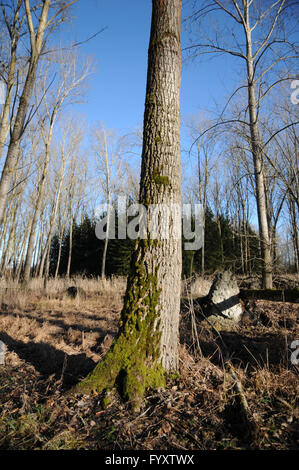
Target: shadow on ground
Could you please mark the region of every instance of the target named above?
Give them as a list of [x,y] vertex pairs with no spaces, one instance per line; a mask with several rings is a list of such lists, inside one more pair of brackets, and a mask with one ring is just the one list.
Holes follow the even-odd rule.
[[261,337],[253,337],[237,332],[229,332],[223,331],[221,334],[222,341],[218,338],[211,340],[202,338],[200,344],[203,354],[207,357],[212,357],[212,361],[220,366],[226,353],[228,349],[232,361],[235,365],[239,365],[244,368],[247,367],[251,368],[276,366],[282,365],[287,359],[286,355],[285,338],[281,335],[272,333],[268,333]]
[[[21,313],[16,313],[4,311],[4,312],[0,311],[0,315],[9,316],[16,318],[23,318],[35,321],[41,325],[48,323],[48,324],[62,328],[65,330],[70,329],[75,330],[81,332],[96,332],[102,335],[109,334],[113,334],[115,330],[111,329],[107,329],[103,330],[102,328],[91,326],[85,326],[79,323],[72,323],[68,324],[63,320],[47,318],[40,318],[34,315],[27,314]],[[95,321],[105,320],[105,317],[96,317],[94,316],[89,318]],[[84,317],[83,317],[85,321],[89,317]],[[56,315],[50,315],[53,316],[58,316]]]
[[85,376],[94,368],[96,364],[94,361],[87,357],[85,353],[75,354],[68,354],[44,342],[37,342],[37,343],[30,341],[26,343],[14,339],[6,333],[0,331],[0,340],[5,343],[9,351],[13,351],[22,359],[34,366],[37,371],[43,375],[49,376],[54,374],[56,379],[61,379],[63,386],[68,387],[74,384],[81,378]]
[[285,335],[278,330],[274,331],[264,331],[258,334],[251,330],[241,328],[234,331],[224,331],[216,332],[208,326],[202,326],[200,322],[197,325],[198,336],[196,341],[195,336],[189,333],[192,332],[191,317],[189,320],[185,318],[180,330],[180,341],[192,350],[211,360],[215,365],[222,366],[225,359],[229,358],[234,364],[243,368],[248,368],[254,370],[258,367],[272,367],[285,366],[290,363],[290,351],[286,343]]

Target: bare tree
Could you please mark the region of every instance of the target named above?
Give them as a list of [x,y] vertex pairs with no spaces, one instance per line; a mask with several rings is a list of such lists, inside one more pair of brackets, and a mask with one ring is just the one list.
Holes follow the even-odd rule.
[[101,277],[105,278],[105,268],[111,221],[111,214],[109,208],[112,202],[112,198],[116,196],[116,194],[120,192],[123,180],[122,174],[124,167],[122,164],[123,140],[117,137],[113,131],[107,129],[102,125],[97,125],[93,131],[93,151],[96,158],[96,164],[101,188],[107,208],[106,225],[106,229],[102,259],[101,270]]
[[[196,54],[212,53],[221,54],[226,53],[243,61],[245,65],[244,74],[246,78],[244,83],[234,92],[229,101],[239,92],[243,89],[247,89],[247,98],[245,118],[239,117],[228,122],[232,123],[239,122],[249,130],[249,142],[253,160],[254,168],[257,212],[258,216],[263,266],[263,285],[267,288],[272,288],[272,269],[271,242],[267,217],[264,168],[265,148],[267,142],[263,142],[260,125],[261,103],[277,82],[291,78],[289,74],[285,74],[280,80],[269,82],[266,78],[271,76],[271,72],[281,64],[296,57],[294,47],[283,28],[283,20],[288,11],[293,5],[285,0],[278,0],[274,2],[259,2],[255,0],[241,0],[224,1],[215,0],[211,3],[203,3],[191,19],[200,21],[211,13],[216,18],[220,11],[222,20],[226,17],[226,23],[215,29],[215,35],[186,48]],[[226,27],[227,36],[221,31]],[[248,111],[248,120],[245,119]]]
[[0,160],[2,155],[3,149],[9,128],[9,116],[11,108],[11,104],[13,95],[13,90],[16,78],[15,76],[17,61],[17,48],[21,33],[22,25],[25,19],[25,14],[22,15],[21,8],[23,0],[18,0],[17,4],[12,4],[10,13],[3,2],[1,2],[1,10],[3,18],[3,22],[8,33],[9,41],[9,46],[8,44],[9,52],[8,63],[0,62],[1,77],[6,86],[6,94],[1,115],[0,128]]
[[45,111],[43,117],[38,110],[38,116],[40,119],[40,128],[44,144],[44,160],[43,169],[39,184],[37,195],[36,206],[32,220],[24,271],[23,280],[26,284],[29,279],[33,253],[37,222],[44,193],[45,181],[47,176],[50,159],[50,152],[54,129],[57,118],[62,109],[65,104],[71,104],[74,97],[77,99],[80,92],[80,88],[86,79],[90,71],[90,64],[83,64],[78,71],[77,58],[75,52],[65,54],[61,53],[56,58],[60,67],[57,85],[51,92],[46,93],[49,77],[49,68],[52,61],[46,63],[42,73],[41,93],[44,97],[44,105]]
[[[9,144],[0,182],[0,225],[3,220],[6,203],[19,148],[21,139],[28,123],[28,112],[35,82],[40,57],[44,49],[46,36],[46,32],[52,31],[56,24],[60,22],[65,9],[77,0],[74,0],[70,2],[45,0],[41,3],[37,2],[34,9],[30,5],[30,0],[24,0],[24,5],[30,42],[30,55],[24,84],[19,101],[13,126],[11,132]],[[51,6],[54,8],[53,15],[49,17]],[[1,5],[4,10],[9,8],[6,3]]]

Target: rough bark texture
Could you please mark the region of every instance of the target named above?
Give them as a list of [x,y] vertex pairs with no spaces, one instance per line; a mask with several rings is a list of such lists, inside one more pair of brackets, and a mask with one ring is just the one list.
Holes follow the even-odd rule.
[[[163,386],[165,382],[165,371],[177,370],[178,363],[180,292],[181,268],[181,240],[174,236],[180,224],[171,216],[167,225],[169,232],[169,239],[151,239],[148,233],[147,239],[138,239],[131,263],[131,272],[129,276],[119,332],[109,352],[90,375],[75,387],[74,392],[99,391],[113,387],[116,383],[120,384],[123,394],[127,398],[138,408],[142,397],[146,388]],[[148,60],[148,70],[144,122],[143,144],[140,192],[140,202],[148,208],[152,204],[162,204],[166,206],[181,203],[180,148],[180,81],[181,61],[180,28],[181,0],[153,0],[152,21]],[[158,234],[161,227],[161,223],[158,228]]]

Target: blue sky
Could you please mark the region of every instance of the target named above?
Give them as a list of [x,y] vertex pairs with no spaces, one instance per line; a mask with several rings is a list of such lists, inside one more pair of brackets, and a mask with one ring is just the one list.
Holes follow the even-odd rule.
[[[87,122],[92,125],[96,120],[104,123],[106,127],[115,129],[121,132],[125,132],[137,126],[142,126],[144,107],[147,66],[147,53],[149,40],[151,17],[151,0],[79,0],[73,10],[74,21],[63,28],[63,41],[81,41],[91,36],[102,28],[106,28],[101,34],[80,47],[80,53],[93,56],[97,64],[97,71],[89,80],[89,90],[84,103],[78,107],[78,111],[86,116]],[[189,115],[196,113],[199,108],[208,110],[214,108],[214,99],[218,102],[222,100],[229,77],[229,69],[226,65],[227,58],[223,57],[202,63],[183,63],[182,72],[181,103],[182,122]],[[188,40],[187,35],[182,31],[182,38],[183,45]]]

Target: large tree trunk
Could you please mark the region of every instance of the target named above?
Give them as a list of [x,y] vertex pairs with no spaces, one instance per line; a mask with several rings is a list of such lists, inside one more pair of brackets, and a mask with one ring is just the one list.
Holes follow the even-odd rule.
[[[181,240],[177,233],[181,226],[181,220],[173,216],[169,220],[169,239],[150,239],[149,231],[147,239],[138,239],[131,263],[131,271],[129,276],[119,332],[109,352],[90,375],[75,387],[74,391],[81,392],[99,391],[113,387],[117,378],[121,379],[124,397],[128,398],[137,409],[146,388],[162,386],[165,382],[165,371],[177,370],[178,364],[180,293],[181,269]],[[151,204],[162,204],[168,206],[181,203],[180,148],[180,83],[181,61],[180,29],[181,17],[181,0],[153,0],[151,33],[148,57],[148,71],[145,107],[140,194],[140,202],[148,209]]]

